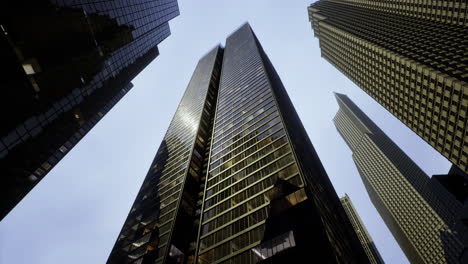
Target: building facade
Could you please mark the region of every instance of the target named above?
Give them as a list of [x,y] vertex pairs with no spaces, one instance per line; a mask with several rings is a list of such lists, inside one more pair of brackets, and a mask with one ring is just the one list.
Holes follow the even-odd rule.
[[5,70],[1,78],[2,95],[0,104],[3,122],[0,132],[0,170],[3,177],[0,181],[0,219],[4,217],[133,86],[130,81],[159,54],[157,45],[170,35],[168,21],[179,14],[177,0],[147,1],[142,0],[94,1],[39,0],[34,2],[21,0],[4,5],[1,11],[2,15],[0,43],[2,59],[0,63]]
[[383,264],[384,262],[373,241],[360,217],[355,208],[349,196],[345,194],[346,195],[340,198],[341,202],[350,221],[369,259],[369,262],[373,264]]
[[430,184],[432,190],[439,199],[454,217],[453,224],[454,229],[457,231],[462,242],[468,246],[468,174],[464,173],[461,169],[453,165],[447,174],[434,175],[431,177]]
[[321,0],[308,7],[309,16],[315,36],[319,38],[320,47],[322,56],[450,161],[468,173],[468,70],[467,66],[468,54],[468,2],[455,0],[438,1],[381,0]]
[[[204,181],[203,174],[206,169],[207,152],[210,146],[211,126],[216,99],[221,68],[222,48],[216,47],[200,60],[167,131],[165,136],[128,216],[107,263],[179,263],[176,259],[185,257],[190,249],[190,243],[197,238],[186,235],[194,233],[193,224],[201,212],[196,211],[199,198],[198,190]],[[176,223],[179,230],[175,230]]]
[[430,178],[345,95],[341,94],[335,94],[340,108],[334,119],[335,126],[353,153],[352,157],[372,202],[411,263],[467,263],[464,255],[465,247],[453,223],[456,216],[453,211],[449,210],[433,191],[430,185]]
[[311,258],[321,263],[368,263],[367,258],[314,149],[277,74],[249,25],[245,24],[228,37],[224,48],[216,47],[200,60],[171,124],[109,258],[108,263],[283,263],[288,260],[297,263]]

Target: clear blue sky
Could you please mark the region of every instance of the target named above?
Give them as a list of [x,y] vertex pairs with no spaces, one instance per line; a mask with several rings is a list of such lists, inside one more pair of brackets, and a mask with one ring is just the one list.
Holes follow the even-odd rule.
[[306,9],[311,0],[239,0],[233,1],[211,0],[179,0],[181,15],[170,22],[172,35],[159,46],[161,55],[140,74],[133,82],[135,86],[103,119],[28,195],[0,224],[0,263],[5,264],[74,264],[105,263],[134,199],[179,102],[199,58],[220,42],[224,43],[226,36],[246,21],[250,23],[280,76],[339,195],[348,193],[368,229],[384,259],[388,263],[407,263],[406,259],[371,203],[352,160],[350,151],[333,126],[332,119],[338,109],[332,91],[345,93],[359,106],[428,174],[445,173],[450,165],[447,161],[321,57],[318,40],[313,36]]

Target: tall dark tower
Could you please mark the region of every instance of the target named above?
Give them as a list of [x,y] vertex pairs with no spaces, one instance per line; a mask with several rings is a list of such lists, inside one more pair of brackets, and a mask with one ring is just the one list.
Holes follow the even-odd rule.
[[199,217],[200,212],[196,211],[202,194],[198,193],[204,181],[209,150],[213,116],[215,111],[222,56],[222,47],[216,47],[200,60],[179,105],[166,134],[134,203],[120,234],[109,258],[108,263],[130,263],[134,260],[138,263],[179,263],[179,258],[185,259],[190,251],[190,243],[196,239],[193,225]]
[[463,241],[467,231],[467,227],[460,224],[456,206],[447,206],[443,203],[447,200],[434,191],[430,178],[381,130],[344,94],[335,94],[340,108],[334,119],[335,126],[353,153],[352,157],[372,202],[411,263],[467,263],[466,245]]
[[179,14],[177,0],[83,1],[42,0],[32,1],[18,0],[2,6],[0,28],[0,48],[2,72],[0,79],[2,94],[0,98],[0,108],[2,124],[0,132],[0,220],[57,164],[64,156],[132,87],[131,80],[159,54],[157,46],[160,42],[170,35],[168,21]]
[[367,258],[319,159],[278,76],[249,25],[245,24],[228,37],[225,48],[217,47],[200,60],[177,111],[110,256],[108,263],[284,263],[288,261],[301,264],[304,259],[313,259],[320,263],[368,263]]
[[309,7],[309,16],[315,35],[319,39],[322,56],[445,157],[468,174],[468,12],[467,1],[449,0],[419,1],[405,0],[320,0]]

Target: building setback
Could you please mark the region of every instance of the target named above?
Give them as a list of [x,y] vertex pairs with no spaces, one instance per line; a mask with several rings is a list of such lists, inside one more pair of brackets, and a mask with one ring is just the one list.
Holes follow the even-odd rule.
[[315,36],[319,38],[322,56],[450,161],[464,171],[468,173],[468,18],[468,7],[466,1],[450,0],[425,1],[401,0],[321,0],[308,7],[309,16]]
[[298,264],[305,259],[325,263],[368,263],[366,256],[317,155],[278,76],[249,25],[245,24],[228,37],[225,48],[217,46],[200,60],[179,106],[109,258],[108,263],[284,263],[288,260]]
[[350,221],[369,259],[369,262],[373,264],[383,264],[384,262],[374,243],[365,226],[355,208],[351,200],[347,194],[340,198],[341,202]]
[[0,97],[0,108],[2,123],[0,131],[0,171],[2,175],[0,182],[0,220],[44,177],[111,108],[133,87],[130,81],[159,54],[157,45],[170,35],[168,21],[179,14],[177,0],[151,0],[83,1],[42,0],[32,1],[18,0],[2,7],[2,14],[0,43],[1,65],[4,70],[0,78],[2,93]]
[[430,178],[345,95],[341,94],[335,94],[340,108],[334,119],[335,126],[353,153],[352,157],[360,174],[372,202],[411,263],[466,263],[466,256],[462,256],[464,246],[457,234],[458,227],[453,224],[456,215],[453,211],[449,210],[433,191]]

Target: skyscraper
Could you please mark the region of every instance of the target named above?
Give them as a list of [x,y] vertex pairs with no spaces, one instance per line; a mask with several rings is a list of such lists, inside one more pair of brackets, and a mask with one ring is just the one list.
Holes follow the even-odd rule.
[[2,6],[2,14],[0,43],[1,65],[4,70],[0,78],[2,90],[0,105],[2,124],[0,131],[0,170],[2,177],[0,181],[0,220],[4,217],[133,86],[130,81],[159,54],[157,46],[160,42],[170,35],[168,21],[179,14],[176,0],[85,1],[43,0],[32,1],[18,0]]
[[317,155],[278,76],[249,25],[245,24],[228,37],[225,48],[218,46],[200,60],[139,193],[109,258],[108,263],[283,263],[287,260],[299,263],[305,259],[312,259],[320,263],[367,263],[366,256]]
[[315,36],[319,38],[322,56],[455,165],[468,173],[468,32],[468,7],[466,1],[448,0],[438,1],[382,0],[321,0],[311,5],[308,10]]
[[468,244],[468,175],[454,165],[453,165],[447,174],[433,175],[430,181],[430,186],[435,194],[443,204],[446,209],[454,216],[453,222],[453,226],[459,235],[462,242],[467,246]]
[[361,219],[354,206],[351,200],[347,194],[340,198],[341,202],[350,221],[369,259],[369,262],[373,264],[383,264],[384,262],[379,253],[373,241]]
[[335,94],[340,108],[334,119],[335,126],[353,153],[352,157],[360,174],[372,202],[411,263],[467,263],[462,261],[464,246],[457,234],[453,221],[456,217],[438,198],[432,190],[429,177],[346,96],[342,94]]

